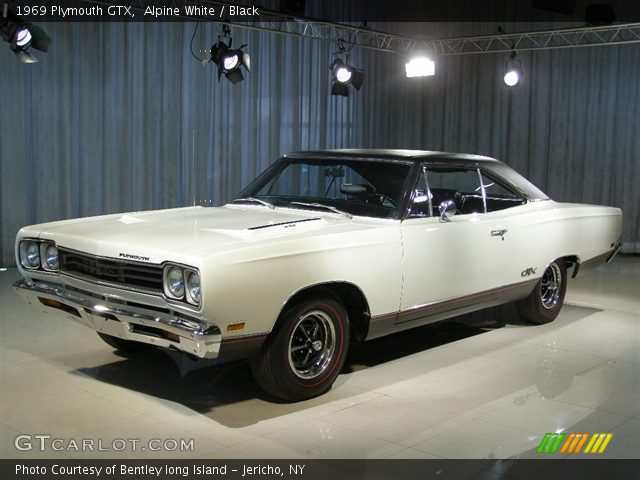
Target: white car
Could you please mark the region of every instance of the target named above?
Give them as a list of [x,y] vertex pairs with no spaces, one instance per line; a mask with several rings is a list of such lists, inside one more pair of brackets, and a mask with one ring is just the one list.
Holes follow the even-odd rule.
[[498,304],[515,301],[520,315],[532,323],[552,322],[562,307],[568,278],[611,259],[619,249],[622,215],[618,208],[557,203],[508,166],[490,157],[427,151],[391,150],[335,150],[293,153],[278,160],[226,206],[212,208],[194,207],[110,215],[40,224],[21,229],[16,240],[17,265],[24,278],[14,286],[28,303],[49,312],[58,311],[92,328],[110,345],[123,351],[158,345],[201,358],[249,357],[256,380],[269,393],[292,402],[322,394],[330,388],[342,368],[351,338],[363,341]]

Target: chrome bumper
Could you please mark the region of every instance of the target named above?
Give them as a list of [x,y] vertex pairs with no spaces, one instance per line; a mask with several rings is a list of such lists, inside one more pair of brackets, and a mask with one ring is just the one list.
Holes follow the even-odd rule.
[[201,358],[218,358],[221,341],[221,331],[215,326],[204,327],[197,321],[178,315],[93,297],[79,292],[68,290],[60,286],[39,282],[34,282],[22,279],[13,285],[16,292],[30,305],[46,313],[56,310],[70,318],[101,333],[128,340],[179,350]]

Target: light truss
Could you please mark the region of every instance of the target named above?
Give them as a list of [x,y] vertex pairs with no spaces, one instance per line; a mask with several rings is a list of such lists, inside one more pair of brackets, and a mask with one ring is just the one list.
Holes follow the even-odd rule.
[[565,48],[605,46],[640,43],[640,23],[625,24],[593,27],[584,27],[560,30],[503,34],[436,40],[424,42],[424,48],[438,55],[461,55],[520,51],[543,50]]
[[[228,24],[234,27],[341,43],[348,47],[352,46],[386,52],[397,53],[408,53],[418,50],[441,56],[483,54],[516,51],[544,50],[566,48],[603,46],[640,43],[640,23],[632,23],[592,27],[583,27],[532,32],[512,33],[430,40],[414,38],[372,30],[367,27],[321,21],[302,17],[294,17],[283,13],[260,9],[259,20],[220,18],[180,15],[180,18]],[[219,7],[232,5],[231,2],[208,0],[174,0],[163,4],[168,7],[178,7],[184,12],[183,6],[190,5]],[[87,3],[102,5],[130,5],[133,11],[143,12],[148,5],[147,0],[136,0],[127,2],[106,0],[81,0]]]

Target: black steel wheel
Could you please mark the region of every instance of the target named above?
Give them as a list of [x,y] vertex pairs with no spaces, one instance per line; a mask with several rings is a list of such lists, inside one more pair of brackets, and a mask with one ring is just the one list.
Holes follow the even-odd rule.
[[553,321],[557,316],[562,307],[566,291],[567,284],[566,267],[565,263],[563,259],[558,259],[551,263],[545,270],[542,277],[528,297],[515,303],[521,318],[535,324],[544,324]]
[[329,390],[340,372],[345,360],[349,339],[348,317],[344,308],[335,300],[328,298],[320,298],[301,303],[285,310],[271,333],[259,355],[251,361],[252,370],[257,382],[264,390],[277,397],[289,401],[299,401],[317,396]]

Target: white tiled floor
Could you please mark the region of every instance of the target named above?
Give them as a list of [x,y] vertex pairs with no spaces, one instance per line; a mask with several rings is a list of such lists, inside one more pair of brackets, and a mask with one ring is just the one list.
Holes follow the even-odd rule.
[[[605,454],[609,458],[640,458],[640,257],[618,257],[613,263],[571,281],[564,308],[555,323],[532,327],[521,322],[512,306],[501,307],[352,347],[344,372],[328,395],[298,404],[278,404],[262,393],[253,380],[246,361],[200,368],[174,355],[155,350],[126,358],[115,353],[92,332],[67,320],[42,316],[25,307],[9,286],[18,278],[16,269],[0,272],[0,401],[1,457],[93,457],[312,458],[531,458],[545,433],[562,429],[566,432],[612,432],[614,436]],[[113,439],[138,440],[143,447],[149,439],[193,439],[194,451],[175,452],[126,449],[122,452],[17,450],[13,443],[19,434],[47,434],[65,441],[91,439],[111,447]],[[470,467],[460,462],[461,473]]]

